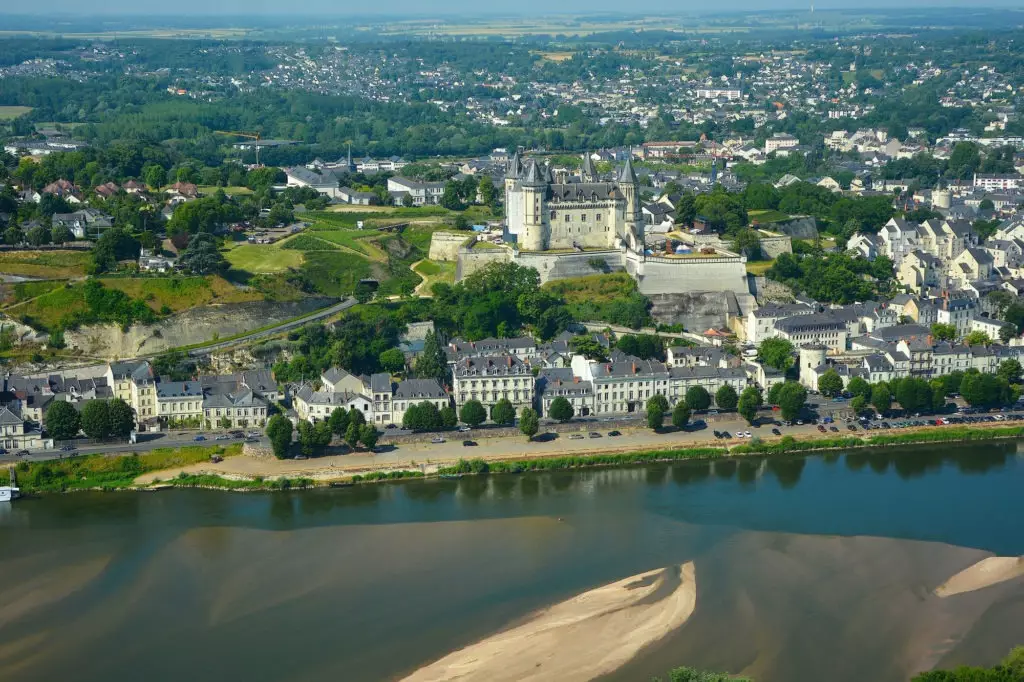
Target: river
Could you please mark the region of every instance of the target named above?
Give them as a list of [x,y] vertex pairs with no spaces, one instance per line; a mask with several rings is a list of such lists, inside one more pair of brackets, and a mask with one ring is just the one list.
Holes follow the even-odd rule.
[[990,555],[1024,555],[1024,458],[1013,443],[973,444],[795,457],[408,482],[299,492],[238,494],[201,490],[78,494],[21,500],[0,510],[0,680],[343,680],[353,682],[399,679],[443,656],[519,622],[529,614],[593,588],[657,568],[694,561],[697,593],[693,617],[602,679],[645,682],[680,664],[754,675],[758,682],[903,681],[919,669],[963,663],[991,664],[1024,639],[1024,578],[942,600],[931,592],[951,575]]

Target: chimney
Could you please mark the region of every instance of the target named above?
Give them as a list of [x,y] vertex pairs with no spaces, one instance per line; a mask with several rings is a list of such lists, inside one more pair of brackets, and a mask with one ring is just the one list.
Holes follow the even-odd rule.
[[636,374],[637,372],[637,367],[635,362],[633,362],[632,365],[632,370],[633,374]]

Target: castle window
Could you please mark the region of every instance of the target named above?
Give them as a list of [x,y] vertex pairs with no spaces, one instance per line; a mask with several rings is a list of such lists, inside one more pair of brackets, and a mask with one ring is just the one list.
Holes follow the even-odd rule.
[[571,216],[570,214],[566,214],[565,217],[565,222],[571,222]]
[[581,214],[581,220],[582,222],[586,222],[587,218],[587,215],[585,214]]
[[601,214],[596,214],[595,216],[595,220],[597,221],[601,221]]
[[550,217],[552,220],[556,219],[556,211],[552,210],[550,213]]

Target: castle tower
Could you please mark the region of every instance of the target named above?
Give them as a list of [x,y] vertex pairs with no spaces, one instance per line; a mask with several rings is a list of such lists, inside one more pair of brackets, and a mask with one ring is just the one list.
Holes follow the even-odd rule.
[[617,179],[619,188],[626,200],[624,223],[625,237],[630,248],[634,251],[642,254],[644,246],[644,223],[639,196],[639,183],[630,159],[627,159],[625,165],[620,169]]
[[805,344],[799,348],[799,382],[811,390],[817,390],[817,384],[814,370],[824,364],[825,364],[827,355],[827,347],[819,344]]
[[523,195],[522,209],[523,211],[521,232],[518,236],[518,242],[522,250],[531,251],[541,251],[547,248],[546,228],[544,222],[544,197],[547,186],[543,179],[543,174],[535,160],[531,159],[528,163],[522,177],[519,182],[519,188]]
[[522,174],[522,164],[517,150],[509,162],[506,172],[504,184],[505,194],[504,198],[506,230],[511,234],[518,235],[521,229],[522,213],[516,185]]

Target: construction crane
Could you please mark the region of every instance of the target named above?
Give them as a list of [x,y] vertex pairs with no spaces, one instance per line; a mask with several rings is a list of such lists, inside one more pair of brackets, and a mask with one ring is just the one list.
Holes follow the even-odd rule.
[[260,167],[259,156],[259,143],[261,139],[261,135],[257,132],[231,131],[219,131],[218,129],[217,134],[237,136],[255,140],[256,167]]

